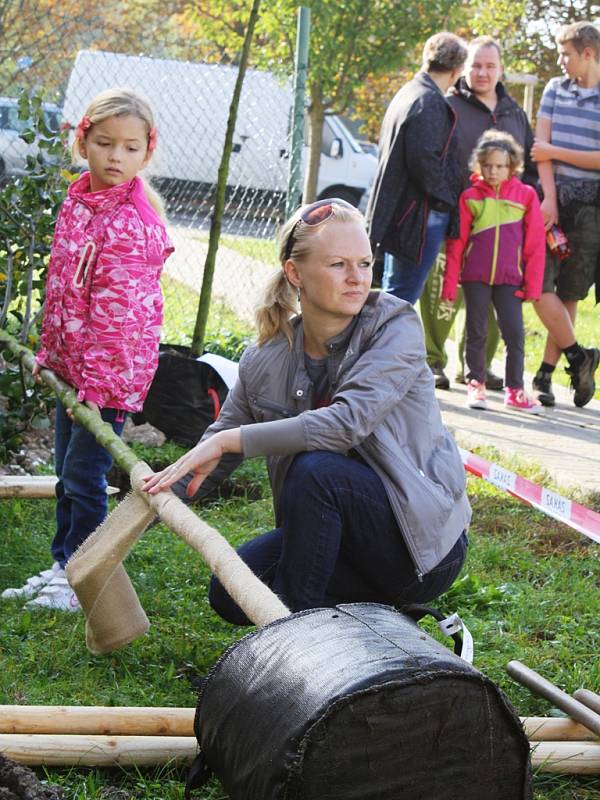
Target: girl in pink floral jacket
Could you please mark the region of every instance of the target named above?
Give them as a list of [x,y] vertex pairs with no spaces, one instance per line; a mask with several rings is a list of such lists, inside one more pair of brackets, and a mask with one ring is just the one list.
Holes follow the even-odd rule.
[[[157,366],[163,303],[159,281],[164,262],[173,250],[160,214],[160,200],[137,174],[149,161],[157,141],[151,108],[131,90],[112,89],[99,94],[90,104],[76,130],[73,153],[86,159],[90,169],[71,185],[57,221],[48,274],[44,318],[35,374],[43,367],[51,369],[78,391],[78,399],[100,414],[120,435],[126,412],[141,409]],[[3,596],[37,596],[26,605],[75,610],[80,607],[66,580],[63,567],[74,551],[101,522],[107,514],[106,477],[112,459],[90,433],[73,421],[59,402],[57,406],[55,457],[57,476],[57,531],[52,543],[53,567],[28,580],[22,589],[6,590]]]

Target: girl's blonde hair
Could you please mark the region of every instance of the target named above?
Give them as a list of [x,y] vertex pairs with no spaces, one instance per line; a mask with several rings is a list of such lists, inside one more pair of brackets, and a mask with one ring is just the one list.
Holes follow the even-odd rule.
[[[146,101],[129,88],[116,87],[102,91],[90,102],[85,111],[83,117],[88,118],[92,126],[114,116],[133,116],[141,120],[145,126],[149,145],[151,132],[155,126],[152,110]],[[140,176],[147,196],[150,203],[155,210],[163,219],[166,215],[163,201],[157,192],[150,186],[149,182]],[[80,138],[75,138],[72,147],[72,155],[76,161],[83,158],[80,148]],[[86,137],[91,127],[83,132]]]
[[[255,316],[258,332],[258,344],[261,345],[283,332],[291,347],[293,336],[293,330],[290,319],[299,312],[299,301],[296,288],[290,284],[283,269],[287,257],[297,263],[301,263],[312,251],[312,240],[315,234],[323,225],[333,222],[358,222],[364,225],[364,218],[358,210],[344,205],[337,204],[333,200],[331,217],[316,225],[303,224],[302,216],[308,206],[301,206],[294,213],[280,228],[277,235],[278,254],[281,267],[269,281],[264,291],[262,299],[256,310]],[[287,256],[289,238],[293,235],[293,243]]]
[[518,175],[522,173],[524,164],[523,157],[523,149],[511,135],[507,133],[493,129],[489,129],[482,134],[477,143],[470,157],[469,166],[472,172],[481,173],[480,165],[485,162],[486,155],[491,151],[497,150],[508,153],[509,158],[509,168],[511,176],[516,174]]

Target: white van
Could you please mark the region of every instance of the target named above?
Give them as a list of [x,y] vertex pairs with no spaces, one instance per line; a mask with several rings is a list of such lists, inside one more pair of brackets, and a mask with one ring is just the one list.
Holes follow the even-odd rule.
[[[63,110],[64,121],[76,125],[88,103],[101,90],[115,86],[130,86],[148,100],[156,117],[159,136],[157,150],[147,170],[148,174],[162,179],[210,184],[216,183],[225,135],[229,107],[237,74],[237,67],[124,55],[99,51],[79,51],[67,87]],[[267,192],[285,192],[287,187],[289,132],[292,102],[291,81],[282,82],[271,73],[257,70],[247,70],[241,96],[227,185]],[[371,184],[376,170],[377,158],[364,151],[339,118],[332,116],[325,121],[318,188],[319,197],[340,196],[358,205]],[[303,169],[306,163],[307,147],[303,154]]]

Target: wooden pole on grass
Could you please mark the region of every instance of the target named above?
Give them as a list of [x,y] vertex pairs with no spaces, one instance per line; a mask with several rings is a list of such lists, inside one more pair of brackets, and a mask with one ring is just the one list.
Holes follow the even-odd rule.
[[[190,763],[197,753],[197,742],[194,736],[117,736],[74,734],[13,734],[0,734],[0,753],[20,763],[28,765],[63,766],[97,766],[108,767],[134,765],[140,766],[161,765],[176,762]],[[592,742],[545,741],[531,743],[533,767],[541,771],[562,774],[600,774],[600,745]]]
[[[179,707],[114,707],[92,706],[46,706],[0,705],[0,733],[39,734],[59,734],[173,736],[192,736],[195,709]],[[526,734],[531,741],[597,741],[595,736],[585,727],[567,718],[533,717],[521,717]]]
[[[20,497],[30,499],[48,499],[56,497],[55,488],[58,479],[54,476],[47,475],[26,475],[10,476],[0,476],[0,498],[7,498]],[[109,495],[118,494],[119,488],[108,486],[105,492]]]
[[131,735],[156,736],[193,736],[194,708],[160,707],[114,707],[92,706],[46,706],[0,705],[0,734],[68,734],[120,736]]
[[0,734],[0,754],[21,764],[32,766],[93,766],[98,767],[163,765],[175,763],[189,764],[197,754],[198,746],[195,737],[161,736],[125,736],[42,734]]

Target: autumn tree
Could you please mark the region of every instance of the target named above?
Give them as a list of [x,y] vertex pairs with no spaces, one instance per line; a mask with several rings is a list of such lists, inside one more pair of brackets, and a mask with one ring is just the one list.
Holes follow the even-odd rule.
[[[395,0],[310,0],[311,26],[308,80],[309,158],[304,195],[305,202],[315,198],[322,139],[323,122],[327,115],[343,115],[351,110],[358,93],[370,77],[412,64],[416,45],[433,33],[449,26],[456,3],[451,0],[435,0],[427,4],[413,0],[400,4]],[[252,58],[253,65],[287,75],[292,74],[298,2],[291,0],[273,0],[264,8],[258,23]],[[237,0],[200,0],[189,10],[188,20],[207,36],[220,43],[225,52],[235,53],[239,49],[240,25],[246,14],[246,4]]]
[[129,54],[199,60],[221,60],[221,55],[214,43],[200,37],[185,24],[186,11],[193,4],[180,0],[90,0],[82,4],[80,0],[0,0],[0,82],[4,93],[15,95],[20,88],[42,90],[47,97],[60,97],[65,88],[77,52],[82,49],[101,49]]
[[[493,35],[503,46],[503,63],[508,72],[535,74],[540,79],[536,93],[538,97],[549,78],[560,74],[556,62],[555,34],[561,25],[582,20],[595,21],[600,13],[600,4],[586,0],[491,0],[474,0],[457,6],[453,11],[450,29],[468,40],[480,35]],[[413,76],[415,68],[409,66],[399,69],[393,68],[387,72],[369,75],[363,85],[357,89],[354,106],[357,116],[364,121],[364,135],[371,139],[377,138],[382,117],[391,98],[400,86]],[[415,52],[411,63],[418,64],[418,52]],[[511,93],[519,93],[515,87],[511,87]]]
[[496,37],[503,44],[505,65],[511,70],[539,75],[541,89],[550,78],[559,74],[555,41],[556,32],[561,25],[585,20],[594,22],[600,13],[600,3],[587,0],[495,0],[491,3],[487,0],[476,0],[470,6],[469,24],[473,35],[489,34]]
[[63,57],[66,43],[71,40],[78,29],[97,26],[99,21],[87,5],[66,0],[57,4],[49,0],[0,0],[0,80],[4,92],[15,93],[17,88],[30,87],[40,82],[41,75],[52,71],[53,65]]

